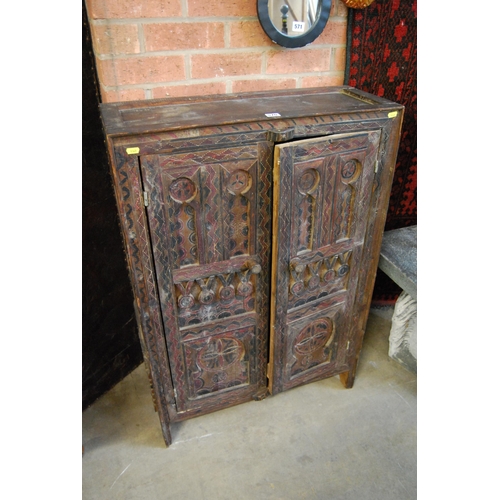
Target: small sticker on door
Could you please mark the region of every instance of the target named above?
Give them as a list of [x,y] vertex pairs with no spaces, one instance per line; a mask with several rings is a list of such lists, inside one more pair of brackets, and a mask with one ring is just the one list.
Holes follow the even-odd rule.
[[396,111],[392,111],[394,112],[389,112],[388,114],[388,118],[393,118],[397,116],[398,114],[398,112]]
[[126,148],[126,150],[127,154],[131,155],[132,154],[138,154],[140,152],[140,148],[138,147],[134,147],[130,148]]
[[277,112],[273,112],[275,113],[265,113],[265,116],[269,118],[274,117],[281,117],[281,114]]

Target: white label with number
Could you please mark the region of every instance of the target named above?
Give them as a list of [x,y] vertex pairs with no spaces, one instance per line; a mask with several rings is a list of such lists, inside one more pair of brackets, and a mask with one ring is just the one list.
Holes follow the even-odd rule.
[[297,32],[304,32],[305,28],[305,23],[303,22],[294,21],[292,27],[292,31]]

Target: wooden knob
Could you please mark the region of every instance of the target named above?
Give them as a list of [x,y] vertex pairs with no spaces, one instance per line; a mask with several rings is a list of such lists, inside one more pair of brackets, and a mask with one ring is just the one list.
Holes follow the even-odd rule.
[[301,264],[297,261],[292,261],[290,264],[291,269],[298,273],[302,273],[305,269],[305,265]]
[[260,273],[262,269],[260,265],[258,264],[254,264],[256,265],[252,266],[251,271],[254,274],[258,274]]
[[248,270],[253,274],[258,274],[260,273],[262,269],[260,265],[254,261],[248,261],[245,265]]

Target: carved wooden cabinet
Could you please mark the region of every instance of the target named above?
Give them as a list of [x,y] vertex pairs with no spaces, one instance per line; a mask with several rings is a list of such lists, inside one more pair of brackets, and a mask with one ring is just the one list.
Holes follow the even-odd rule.
[[102,104],[101,109],[110,155],[117,202],[133,290],[143,352],[166,444],[171,444],[170,423],[175,422],[276,393],[336,374],[347,388],[353,384],[372,293],[399,140],[404,107],[350,87],[338,87],[231,95]]

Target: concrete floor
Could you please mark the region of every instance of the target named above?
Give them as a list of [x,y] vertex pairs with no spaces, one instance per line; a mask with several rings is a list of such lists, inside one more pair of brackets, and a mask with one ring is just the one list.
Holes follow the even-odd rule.
[[167,450],[164,444],[157,415],[154,411],[144,365],[139,367],[83,413],[83,500],[256,500],[265,499],[406,500],[417,498],[417,377],[387,356],[392,308],[374,309],[370,314],[356,379],[352,390],[344,389],[337,377],[306,385],[258,402],[251,402],[172,425],[173,443]]

